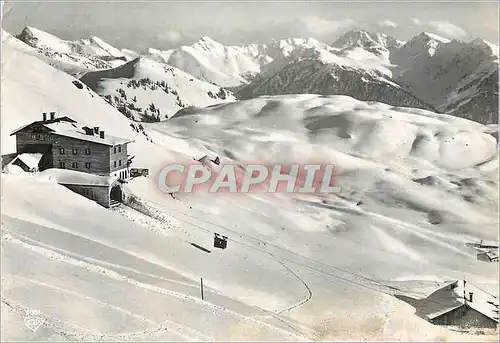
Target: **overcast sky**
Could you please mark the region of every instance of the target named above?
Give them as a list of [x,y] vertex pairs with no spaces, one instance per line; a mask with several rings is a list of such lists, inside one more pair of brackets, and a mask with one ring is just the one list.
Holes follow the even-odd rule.
[[119,48],[142,50],[149,47],[164,49],[192,43],[204,35],[226,44],[237,44],[260,42],[287,37],[312,37],[330,43],[341,34],[351,29],[360,28],[386,33],[404,41],[423,31],[435,33],[445,37],[461,39],[467,41],[479,37],[498,44],[498,5],[497,1],[467,2],[463,1],[447,2],[417,2],[413,1],[381,2],[368,1],[358,2],[289,2],[282,1],[210,2],[156,2],[146,1],[124,2],[80,2],[67,0],[63,2],[37,2],[5,1],[2,27],[9,32],[17,35],[25,26],[31,26],[54,34],[64,39],[77,39],[94,35]]

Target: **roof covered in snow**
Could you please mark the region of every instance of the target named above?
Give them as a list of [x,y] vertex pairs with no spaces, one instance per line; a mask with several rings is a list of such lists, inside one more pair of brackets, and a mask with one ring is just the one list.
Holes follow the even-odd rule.
[[[436,305],[434,310],[430,311],[427,315],[428,319],[433,319],[458,308],[464,305],[466,305],[498,323],[498,314],[496,311],[498,308],[498,299],[494,296],[488,293],[474,285],[463,280],[458,280],[438,289],[426,298],[426,299]],[[472,293],[472,302],[469,298],[470,293]],[[453,290],[446,286],[454,286]]]
[[87,135],[83,129],[79,128],[75,125],[70,123],[64,122],[55,122],[57,123],[45,124],[44,126],[54,131],[53,133],[67,137],[78,139],[111,146],[119,144],[123,144],[131,142],[132,140],[105,134],[105,138],[100,138],[100,134],[91,135]]
[[46,177],[50,179],[55,179],[59,184],[68,185],[78,185],[101,186],[107,186],[111,185],[116,178],[91,174],[82,172],[69,170],[52,168],[53,169],[48,169],[40,173],[41,177]]
[[20,160],[27,166],[31,169],[39,168],[38,167],[39,163],[44,154],[41,153],[23,153],[19,155],[11,162],[13,162],[16,160]]
[[128,143],[132,141],[131,139],[122,138],[106,134],[101,138],[99,133],[88,135],[83,129],[78,127],[73,119],[66,117],[62,117],[54,120],[42,121],[36,121],[18,128],[10,134],[13,135],[32,125],[39,125],[44,127],[51,131],[54,134],[63,136],[87,141],[100,144],[111,146]]

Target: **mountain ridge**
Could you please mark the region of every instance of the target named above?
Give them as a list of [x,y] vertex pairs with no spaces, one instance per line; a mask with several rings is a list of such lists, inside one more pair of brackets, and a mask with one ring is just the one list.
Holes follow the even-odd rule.
[[[77,64],[83,64],[88,70],[79,69],[79,75],[91,71],[113,69],[139,56],[180,69],[197,79],[236,92],[238,98],[248,98],[254,96],[280,94],[292,91],[299,92],[314,92],[318,94],[345,94],[360,99],[391,100],[391,106],[419,106],[425,109],[439,110],[485,123],[498,122],[497,113],[498,86],[491,82],[499,72],[494,70],[498,62],[498,46],[479,38],[466,42],[445,38],[430,32],[422,32],[407,41],[402,41],[385,34],[369,32],[365,30],[350,30],[329,45],[312,38],[292,38],[272,40],[264,44],[250,44],[239,46],[227,46],[207,36],[203,36],[191,45],[184,45],[175,49],[161,50],[150,48],[138,53],[124,49],[116,49],[97,37],[85,38],[62,46],[72,51],[63,53],[56,51],[63,49],[56,44],[54,52],[46,51],[56,37],[49,34],[48,44],[41,44],[30,38],[25,29],[19,36],[28,44],[39,49],[50,58],[61,59],[68,54],[76,55],[72,46],[83,51],[89,51],[95,55],[84,55]],[[379,87],[375,92],[362,85],[353,87],[348,77],[342,76],[344,84],[333,87],[326,74],[321,78],[328,86],[323,90],[316,81],[318,77],[295,71],[285,78],[284,73],[307,65],[312,70],[317,70],[322,63],[332,66],[321,70],[352,72],[357,83],[372,83],[368,88]],[[37,38],[45,37],[40,30],[28,28],[27,32],[35,32]],[[302,80],[296,80],[294,75],[299,75],[313,83],[308,85]],[[70,56],[70,60],[80,57]],[[99,53],[104,56],[96,57]]]

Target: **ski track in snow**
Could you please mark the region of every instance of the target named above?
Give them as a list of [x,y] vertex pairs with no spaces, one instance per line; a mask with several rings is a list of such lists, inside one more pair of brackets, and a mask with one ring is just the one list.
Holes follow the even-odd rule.
[[[113,279],[126,282],[145,289],[168,296],[195,303],[201,306],[205,306],[217,311],[225,312],[233,316],[244,320],[253,322],[259,326],[263,326],[289,336],[296,336],[296,338],[301,339],[301,337],[289,332],[258,320],[253,317],[244,316],[237,312],[205,301],[186,294],[181,293],[161,287],[155,286],[138,281],[130,277],[91,263],[75,259],[67,255],[58,253],[52,250],[30,244],[20,239],[16,238],[17,234],[13,234],[5,230],[2,238],[22,247],[33,251],[48,258],[61,261],[87,270],[88,271],[101,274]],[[42,286],[56,289],[62,292],[79,296],[89,300],[97,302],[103,305],[111,307],[131,315],[144,321],[160,325],[160,323],[156,323],[124,309],[98,300],[67,289],[62,288],[12,274],[8,275],[26,281],[36,283]],[[184,326],[178,323],[170,322],[182,328],[182,336],[187,337],[187,340],[192,340],[193,336],[202,340],[212,340],[211,338],[193,329]],[[186,336],[188,329],[190,334]]]
[[[122,205],[113,209],[115,211],[135,222],[139,221],[142,226],[151,229],[142,223],[149,223],[155,226],[152,230],[161,234],[165,234],[165,231],[156,229],[157,226],[164,227],[162,220],[148,215],[129,206],[124,206]],[[297,303],[280,310],[275,311],[276,314],[280,314],[284,312],[288,312],[308,302],[312,298],[313,294],[310,288],[304,280],[300,277],[290,268],[274,254],[269,252],[268,254],[271,256],[299,281],[303,284],[307,291],[307,294],[305,298]],[[143,202],[143,204],[149,208],[153,207],[157,215],[161,217],[165,216],[172,217],[172,215],[164,212],[155,204]],[[142,220],[137,218],[137,216],[141,216]],[[265,244],[262,240],[261,243]]]
[[301,282],[305,287],[308,293],[306,297],[301,301],[296,304],[286,308],[278,311],[277,314],[280,314],[284,312],[289,312],[292,310],[309,302],[313,295],[312,291],[306,282],[284,263],[275,256],[271,254],[275,259]]

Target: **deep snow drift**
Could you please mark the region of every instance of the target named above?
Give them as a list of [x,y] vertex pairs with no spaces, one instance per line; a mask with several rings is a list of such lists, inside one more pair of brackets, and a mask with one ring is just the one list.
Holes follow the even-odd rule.
[[[491,133],[498,128],[432,112],[358,101],[346,96],[291,95],[267,97],[204,108],[185,109],[166,122],[145,124],[147,136],[133,131],[130,121],[90,90],[74,87],[75,79],[32,56],[10,41],[2,47],[2,154],[13,152],[15,140],[7,135],[17,127],[40,118],[41,112],[55,110],[88,125],[97,124],[112,135],[136,138],[129,151],[136,156],[133,166],[150,168],[152,178],[135,178],[126,187],[127,195],[133,195],[130,205],[109,211],[40,175],[2,174],[2,338],[32,340],[66,339],[77,340],[303,340],[308,339],[335,340],[486,340],[494,336],[461,334],[433,325],[415,315],[412,306],[393,297],[394,293],[424,293],[448,280],[465,279],[491,292],[498,288],[497,265],[476,260],[476,251],[465,244],[472,241],[497,239],[498,213],[498,144]],[[190,163],[206,155],[219,155],[222,163],[333,163],[337,166],[336,181],[343,192],[328,197],[275,194],[175,194],[174,198],[159,191],[154,177],[165,163]],[[27,309],[38,310],[46,322],[34,333],[22,324]],[[214,232],[228,236],[227,250],[213,249]],[[205,282],[205,300],[200,299],[200,277]]]

